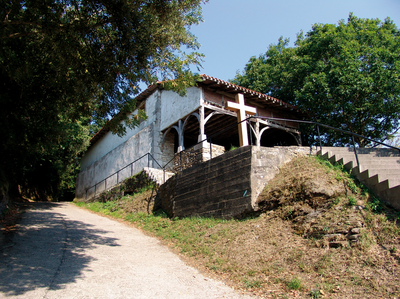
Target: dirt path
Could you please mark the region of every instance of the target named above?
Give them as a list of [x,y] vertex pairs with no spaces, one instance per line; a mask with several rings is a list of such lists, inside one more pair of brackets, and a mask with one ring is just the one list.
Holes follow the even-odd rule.
[[238,295],[233,289],[202,275],[195,269],[186,265],[174,254],[165,247],[160,245],[159,241],[145,235],[136,229],[78,208],[72,204],[64,203],[35,203],[24,215],[17,231],[11,241],[0,246],[0,298],[148,298],[251,298]]

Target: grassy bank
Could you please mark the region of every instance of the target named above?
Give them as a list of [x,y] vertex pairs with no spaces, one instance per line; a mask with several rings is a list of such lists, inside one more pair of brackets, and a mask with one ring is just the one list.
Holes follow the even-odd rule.
[[[285,165],[279,174],[263,192],[259,198],[263,211],[260,216],[239,220],[228,220],[191,217],[180,219],[168,219],[164,213],[148,213],[152,207],[148,203],[152,195],[152,187],[144,188],[135,194],[103,203],[76,203],[80,206],[102,214],[128,221],[149,234],[160,239],[174,250],[182,254],[189,263],[229,283],[236,288],[266,298],[392,298],[400,296],[399,270],[400,232],[397,222],[399,214],[382,204],[339,167],[313,158],[301,158]],[[345,234],[339,232],[355,230],[354,240],[348,240]]]

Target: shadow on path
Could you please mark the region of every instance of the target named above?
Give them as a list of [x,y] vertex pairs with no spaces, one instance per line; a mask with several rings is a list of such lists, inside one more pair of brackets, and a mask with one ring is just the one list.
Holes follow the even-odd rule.
[[72,283],[84,275],[83,271],[93,259],[84,252],[88,249],[103,245],[108,246],[119,246],[116,239],[105,236],[109,231],[96,229],[91,225],[80,221],[70,220],[64,213],[55,210],[66,204],[52,203],[34,203],[28,208],[9,243],[0,250],[0,292],[8,296],[18,296],[35,289],[42,288],[49,290],[61,289],[66,284]]

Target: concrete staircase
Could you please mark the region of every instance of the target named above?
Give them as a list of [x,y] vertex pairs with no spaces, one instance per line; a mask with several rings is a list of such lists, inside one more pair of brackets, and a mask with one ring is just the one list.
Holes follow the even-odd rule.
[[340,147],[323,147],[321,151],[318,152],[319,155],[333,163],[339,163],[344,165],[344,168],[351,172],[359,181],[363,183],[385,202],[400,211],[400,155],[399,151],[393,149],[357,148],[357,152],[360,165],[358,167],[357,165],[354,148]]
[[146,167],[144,167],[143,170],[147,175],[149,178],[153,180],[156,184],[160,186],[165,183],[168,179],[174,175],[174,173],[165,171],[165,181],[164,178],[164,173],[162,169],[158,169]]

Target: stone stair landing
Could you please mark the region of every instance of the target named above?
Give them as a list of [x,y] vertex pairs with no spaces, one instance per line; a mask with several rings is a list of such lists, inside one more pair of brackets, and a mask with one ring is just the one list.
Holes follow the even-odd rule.
[[363,183],[385,202],[400,211],[400,155],[399,151],[393,149],[357,148],[357,152],[359,161],[359,165],[357,165],[354,148],[340,147],[324,147],[317,153],[332,163],[338,163],[343,164],[345,168],[353,174],[357,179]]
[[165,171],[165,178],[164,176],[164,172],[162,169],[158,169],[146,167],[144,167],[143,170],[151,180],[153,180],[156,184],[160,186],[163,184],[170,178],[174,175],[174,173]]

